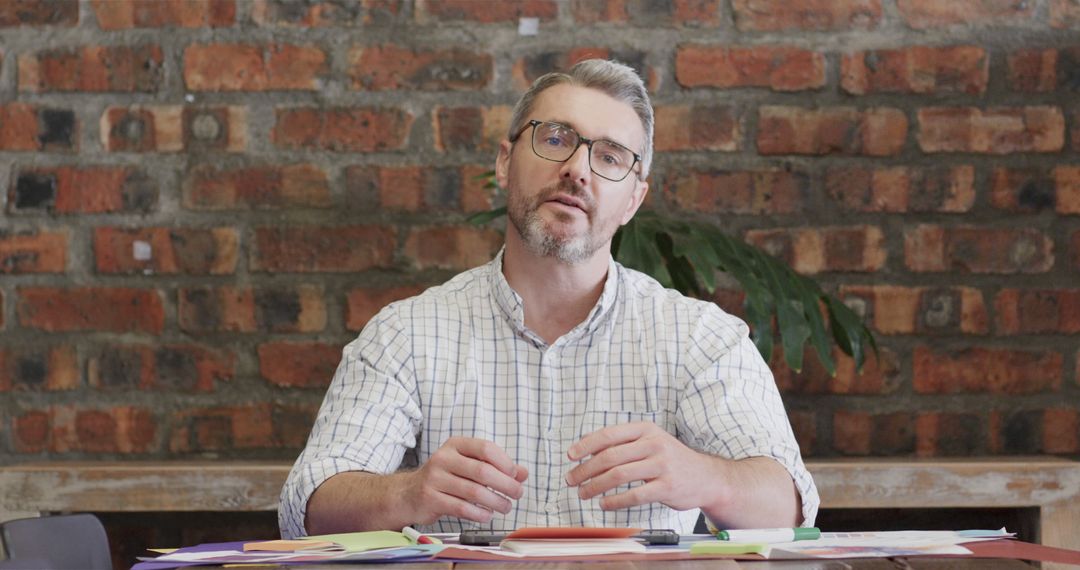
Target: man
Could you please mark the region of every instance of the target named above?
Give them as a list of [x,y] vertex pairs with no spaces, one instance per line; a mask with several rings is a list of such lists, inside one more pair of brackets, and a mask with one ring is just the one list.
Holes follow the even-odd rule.
[[[469,528],[511,529],[526,526],[631,526],[692,532],[700,510],[719,528],[812,525],[819,504],[815,486],[806,471],[770,371],[748,339],[746,325],[710,303],[686,298],[611,260],[611,239],[617,228],[631,219],[644,199],[652,151],[653,111],[641,79],[628,66],[590,59],[576,65],[566,74],[549,74],[537,80],[516,106],[507,140],[501,142],[496,164],[497,182],[509,195],[505,247],[491,263],[468,271],[416,297],[388,305],[346,349],[307,444],[282,491],[279,517],[283,536],[418,526],[426,532],[453,532]],[[398,471],[407,453],[414,455],[419,467]]]

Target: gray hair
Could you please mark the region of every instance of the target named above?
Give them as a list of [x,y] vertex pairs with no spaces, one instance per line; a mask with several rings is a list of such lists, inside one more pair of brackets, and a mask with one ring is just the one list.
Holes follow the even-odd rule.
[[599,59],[589,59],[578,62],[565,73],[559,72],[548,73],[536,79],[523,95],[514,108],[507,138],[511,141],[525,125],[540,93],[549,88],[562,84],[584,87],[598,90],[617,100],[630,105],[640,119],[645,135],[644,147],[641,152],[642,159],[641,180],[647,177],[651,164],[653,149],[654,116],[650,99],[642,79],[632,68],[619,62]]

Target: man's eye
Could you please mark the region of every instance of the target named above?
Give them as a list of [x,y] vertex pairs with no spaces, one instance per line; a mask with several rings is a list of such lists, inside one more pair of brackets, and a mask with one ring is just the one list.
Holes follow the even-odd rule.
[[552,134],[545,138],[545,143],[550,146],[556,147],[567,146],[569,143],[569,138],[567,137],[555,134]]
[[623,161],[619,155],[614,153],[605,152],[600,154],[600,160],[606,164],[614,166],[617,166],[623,163]]

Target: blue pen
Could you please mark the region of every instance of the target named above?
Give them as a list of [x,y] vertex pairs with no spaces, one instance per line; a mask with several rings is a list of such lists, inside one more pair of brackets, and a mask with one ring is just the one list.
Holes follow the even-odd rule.
[[821,532],[817,527],[801,527],[799,528],[744,529],[720,530],[716,535],[719,540],[743,543],[778,543],[802,540],[814,540],[820,538]]

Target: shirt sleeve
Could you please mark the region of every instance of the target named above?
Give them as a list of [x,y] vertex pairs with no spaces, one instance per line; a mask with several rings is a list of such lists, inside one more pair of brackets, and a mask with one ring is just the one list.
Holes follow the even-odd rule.
[[735,460],[753,457],[770,457],[782,465],[791,476],[801,497],[803,526],[813,526],[820,502],[816,485],[806,469],[772,373],[749,338],[747,325],[735,318],[723,313],[721,319],[705,319],[698,334],[694,334],[688,357],[689,380],[680,401],[676,420],[680,438],[690,447],[703,452]]
[[307,502],[313,492],[325,481],[336,474],[348,471],[362,471],[387,475],[398,468],[406,451],[415,446],[421,423],[421,416],[414,375],[409,366],[410,340],[396,324],[395,312],[392,304],[377,315],[353,342],[343,348],[343,356],[320,409],[305,448],[296,461],[281,492],[278,517],[282,538],[304,537]]

